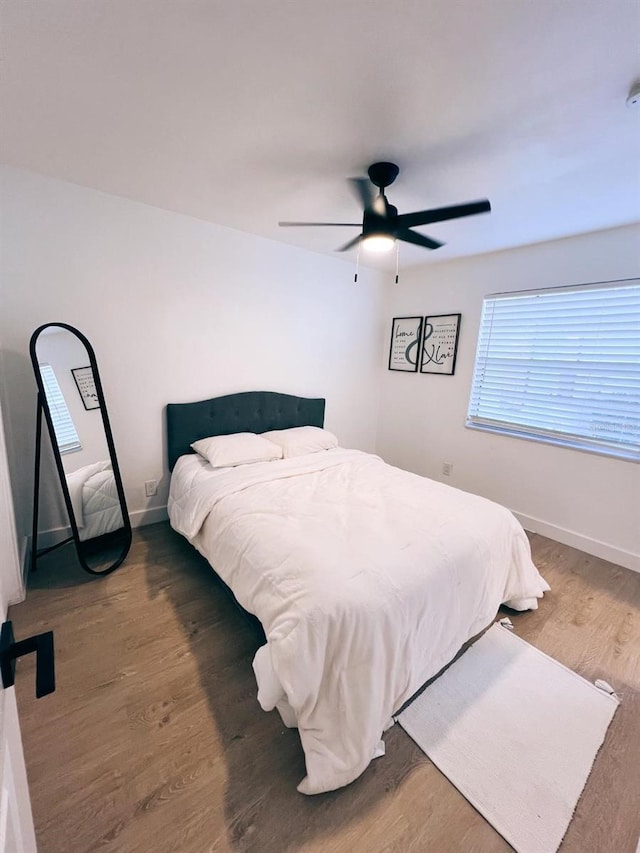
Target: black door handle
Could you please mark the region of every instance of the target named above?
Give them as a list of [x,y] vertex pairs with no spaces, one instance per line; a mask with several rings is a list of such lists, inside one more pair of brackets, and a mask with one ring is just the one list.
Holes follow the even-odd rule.
[[15,673],[16,659],[31,652],[36,652],[36,698],[40,698],[55,691],[55,672],[53,631],[39,634],[17,642],[15,641],[11,621],[6,621],[1,625],[0,640],[0,667],[3,687],[7,688],[13,686],[15,682]]

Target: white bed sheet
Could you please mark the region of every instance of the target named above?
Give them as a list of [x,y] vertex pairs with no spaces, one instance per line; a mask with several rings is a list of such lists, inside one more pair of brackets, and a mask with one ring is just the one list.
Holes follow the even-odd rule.
[[205,461],[195,456],[181,457],[173,472],[169,501],[170,524],[190,540],[231,588],[241,605],[260,619],[268,642],[257,652],[254,664],[259,687],[258,698],[265,711],[278,707],[286,725],[297,725],[305,754],[307,775],[297,788],[308,795],[344,786],[360,775],[373,758],[392,715],[423,684],[453,658],[463,643],[488,625],[503,601],[517,609],[537,608],[537,601],[549,587],[531,562],[529,543],[521,526],[508,510],[490,501],[390,466],[372,455],[340,448],[305,456],[214,472]]

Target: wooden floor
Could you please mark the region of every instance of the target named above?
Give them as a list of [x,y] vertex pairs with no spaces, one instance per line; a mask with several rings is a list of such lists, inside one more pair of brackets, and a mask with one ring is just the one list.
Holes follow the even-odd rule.
[[[88,851],[139,853],[206,853],[232,851],[328,853],[496,853],[511,849],[396,725],[385,736],[387,753],[345,790],[309,798],[295,792],[305,768],[296,730],[285,730],[276,712],[265,714],[257,704],[251,661],[259,640],[256,630],[236,611],[202,558],[164,523],[136,531],[130,558],[114,575],[96,579],[82,573],[69,547],[42,558],[25,602],[10,610],[17,638],[53,628],[56,642],[57,693],[35,701],[33,656],[18,662],[17,692],[34,816],[40,853],[84,853]],[[519,635],[591,680],[602,676],[624,695],[560,852],[635,853],[640,824],[640,576],[543,538],[531,536],[535,562],[552,587],[537,612],[510,614]]]

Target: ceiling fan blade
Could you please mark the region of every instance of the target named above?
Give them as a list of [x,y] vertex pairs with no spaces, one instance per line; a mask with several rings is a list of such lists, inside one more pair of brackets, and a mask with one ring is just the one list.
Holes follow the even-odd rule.
[[398,225],[408,228],[443,221],[488,212],[490,212],[491,208],[490,202],[485,199],[463,204],[450,206],[400,215],[398,217]]
[[358,244],[363,238],[362,233],[356,237],[334,251],[342,252],[346,251],[351,248]]
[[346,226],[361,227],[361,223],[328,222],[303,222],[281,221],[277,224],[281,227],[315,227],[319,226],[340,227]]
[[436,249],[444,245],[443,243],[435,240],[424,235],[413,232],[405,228],[397,228],[395,232],[396,239],[414,244],[425,248]]
[[349,182],[355,194],[364,210],[370,210],[374,209],[377,196],[373,186],[368,178],[358,177],[360,178],[350,178]]

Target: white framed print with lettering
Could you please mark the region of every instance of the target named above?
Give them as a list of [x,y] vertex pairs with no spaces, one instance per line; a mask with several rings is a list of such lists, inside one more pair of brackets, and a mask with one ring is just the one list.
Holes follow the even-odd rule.
[[86,367],[74,368],[71,369],[77,388],[82,400],[85,410],[99,409],[100,403],[98,399],[92,367],[87,365]]
[[461,313],[442,315],[433,315],[424,317],[424,332],[421,349],[420,372],[427,374],[453,375],[455,371]]
[[389,370],[409,372],[418,372],[419,352],[423,321],[423,317],[393,317],[389,357]]

